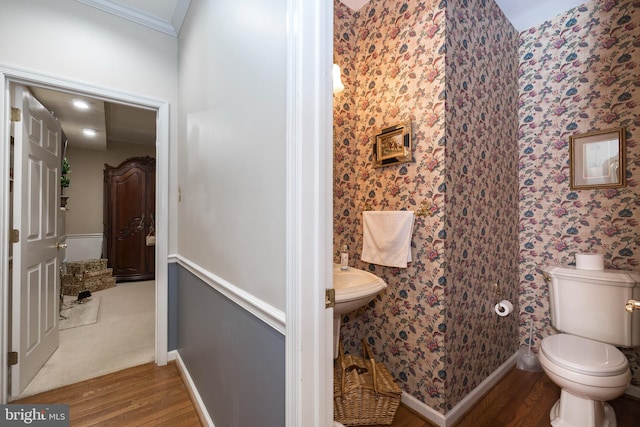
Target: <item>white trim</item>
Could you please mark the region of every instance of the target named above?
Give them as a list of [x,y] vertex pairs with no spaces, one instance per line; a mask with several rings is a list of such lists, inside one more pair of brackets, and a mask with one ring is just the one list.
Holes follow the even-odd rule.
[[446,425],[449,426],[453,425],[473,407],[479,400],[483,398],[490,389],[494,386],[515,366],[518,354],[518,352],[516,352],[485,379],[467,395],[446,414]]
[[505,362],[493,372],[448,412],[444,415],[423,403],[419,401],[409,394],[403,393],[401,400],[405,405],[424,417],[431,422],[440,427],[446,427],[454,425],[479,401],[483,398],[490,389],[494,386],[515,366],[518,353],[516,352]]
[[212,420],[202,399],[192,379],[186,366],[180,356],[179,351],[172,351],[171,356],[176,362],[179,366],[177,367],[180,369],[184,379],[188,382],[185,385],[189,390],[192,396],[196,401],[192,403],[198,407],[201,414],[205,417],[205,421],[207,422],[207,426],[211,427],[215,427]]
[[[156,195],[156,229],[157,233],[156,248],[156,337],[155,361],[159,365],[165,365],[167,361],[168,333],[168,264],[166,260],[168,255],[168,195],[169,121],[169,105],[166,101],[156,100],[114,90],[108,88],[81,83],[26,70],[0,66],[0,136],[3,148],[0,165],[0,176],[8,176],[8,144],[4,143],[9,137],[8,115],[9,101],[8,90],[10,82],[74,92],[105,100],[109,100],[157,111],[157,135],[156,152],[157,156]],[[0,364],[0,403],[5,403],[7,398],[8,370],[5,358],[8,350],[8,286],[8,276],[5,268],[0,268],[0,293],[3,297],[0,310]],[[8,239],[5,233],[9,228],[9,192],[5,180],[0,180],[3,188],[0,215],[0,265],[8,265]]]
[[163,102],[157,109],[156,136],[156,203],[155,207],[156,217],[156,252],[155,256],[156,306],[156,316],[155,357],[157,365],[166,365],[168,348],[168,265],[166,261],[168,255],[169,233],[169,166],[170,136],[169,132],[170,124],[170,108],[168,102]]
[[286,198],[286,310],[287,316],[285,357],[286,375],[286,427],[326,427],[333,423],[332,310],[324,308],[324,288],[332,286],[332,108],[331,102],[332,88],[331,80],[333,27],[333,3],[325,0],[287,0],[287,57]]
[[[108,0],[75,0],[86,5],[112,14],[136,23],[170,35],[176,37],[182,22],[176,28],[173,23],[132,7],[124,5]],[[189,5],[184,10],[183,20]],[[175,15],[173,19],[179,19]]]
[[[425,418],[430,422],[440,427],[446,427],[455,425],[469,410],[483,398],[484,398],[491,388],[495,386],[503,377],[505,377],[516,364],[518,353],[516,352],[504,363],[495,371],[484,380],[466,396],[450,411],[445,415],[428,406],[411,395],[407,393],[403,392],[401,402]],[[636,398],[640,398],[640,387],[629,385],[625,391],[626,395]]]
[[222,294],[226,297],[270,326],[277,331],[284,335],[286,319],[284,312],[281,311],[251,294],[223,279],[180,255],[174,255],[178,263],[209,286]]
[[446,418],[443,414],[428,406],[411,395],[403,391],[401,398],[401,402],[406,406],[410,408],[430,422],[440,427],[444,427],[446,424]]
[[10,201],[9,180],[4,178],[9,176],[9,170],[10,144],[4,143],[10,139],[10,126],[7,126],[7,120],[2,118],[8,117],[10,106],[9,86],[6,78],[2,77],[0,81],[0,123],[0,175],[0,215],[0,294],[1,298],[0,307],[0,404],[6,403],[8,396],[8,371],[7,356],[9,348],[8,344],[9,332],[8,326],[9,310],[9,277],[8,268],[3,268],[9,264],[9,238],[8,234],[10,213]]
[[90,238],[88,239],[102,238],[104,234],[100,233],[85,233],[83,234],[66,234],[65,237],[67,239],[72,239],[70,240],[77,239],[85,239]]
[[171,23],[174,28],[176,33],[179,34],[181,28],[189,8],[191,0],[178,0],[171,21]]
[[[496,385],[516,364],[518,352],[516,352],[504,363],[478,386],[473,390],[450,411],[445,416],[430,407],[419,401],[412,396],[404,392],[401,399],[404,404],[424,417],[429,421],[440,427],[445,427],[453,425],[473,407],[480,400],[488,393],[489,389]],[[640,398],[640,387],[629,385],[625,391],[626,395],[636,398]]]

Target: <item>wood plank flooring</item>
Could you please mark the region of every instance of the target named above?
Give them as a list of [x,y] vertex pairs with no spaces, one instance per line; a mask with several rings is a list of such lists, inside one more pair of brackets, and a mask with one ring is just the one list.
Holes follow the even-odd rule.
[[[175,362],[170,362],[167,366],[159,367],[152,363],[143,365],[22,399],[10,403],[62,403],[70,405],[71,427],[97,426],[132,427],[181,426],[188,427],[201,425],[199,419]],[[507,375],[454,426],[457,427],[549,427],[549,411],[559,396],[559,389],[543,372],[533,373],[514,369]],[[634,427],[640,425],[640,400],[624,396],[611,402],[617,414],[618,427]],[[401,404],[396,413],[392,427],[437,427]],[[282,427],[278,426],[258,426],[263,427]]]
[[[550,427],[549,412],[559,397],[560,389],[542,372],[530,372],[514,369],[493,388],[460,420],[456,423],[454,427]],[[623,396],[611,402],[617,416],[618,427],[635,427],[640,425],[640,401],[629,396]],[[425,420],[409,409],[401,405],[396,413],[392,427],[436,427],[436,425]]]
[[143,426],[153,427],[160,426],[174,427],[175,426],[188,427],[201,425],[199,419],[175,362],[171,362],[167,365],[161,367],[151,363],[142,365],[78,383],[11,402],[16,403],[50,404],[57,403],[70,405],[71,427],[95,426],[112,426],[116,427]]

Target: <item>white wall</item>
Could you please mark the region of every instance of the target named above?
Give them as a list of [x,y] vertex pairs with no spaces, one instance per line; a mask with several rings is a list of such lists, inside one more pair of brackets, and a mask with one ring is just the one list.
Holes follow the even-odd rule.
[[[177,108],[177,39],[161,32],[150,29],[72,0],[28,0],[2,1],[2,9],[0,13],[0,39],[6,41],[0,44],[0,66],[23,69],[64,80],[78,81],[87,85],[116,90],[155,100],[169,102],[172,112],[170,122],[170,145],[174,154],[177,135],[177,116],[173,113]],[[170,202],[169,223],[169,252],[173,252],[175,247],[175,203]],[[175,170],[175,155],[170,155],[170,170]],[[170,191],[175,195],[175,174],[169,173],[173,179]]]
[[286,0],[266,2],[262,0],[212,1],[193,0],[179,38],[179,81],[180,103],[179,132],[179,185],[181,189],[181,201],[178,205],[178,251],[181,256],[216,276],[280,310],[285,308],[285,200],[286,60]]
[[103,234],[66,234],[66,241],[67,247],[64,254],[64,261],[71,262],[92,259],[98,259],[102,257]]
[[103,233],[104,199],[104,165],[117,166],[126,160],[133,157],[156,156],[155,147],[151,145],[137,144],[109,141],[107,150],[102,151],[77,148],[70,145],[67,150],[66,156],[69,161],[71,169],[70,177],[70,186],[64,190],[69,197],[67,205],[68,211],[66,215],[66,231],[67,235]]

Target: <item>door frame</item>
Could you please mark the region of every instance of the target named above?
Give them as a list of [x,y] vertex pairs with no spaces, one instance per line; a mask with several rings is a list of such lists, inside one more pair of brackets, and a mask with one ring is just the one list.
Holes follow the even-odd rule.
[[325,309],[325,289],[333,287],[333,137],[332,59],[333,55],[333,3],[325,0],[288,0],[287,63],[287,214],[286,345],[286,426],[326,427],[333,424],[333,308]]
[[10,132],[10,102],[9,89],[11,84],[22,84],[28,86],[37,86],[55,90],[62,90],[108,101],[121,103],[156,111],[156,237],[156,284],[155,295],[156,313],[155,336],[155,364],[166,365],[168,360],[168,219],[169,205],[168,201],[169,185],[169,102],[143,97],[105,87],[97,86],[25,70],[0,66],[0,156],[0,194],[0,267],[0,326],[0,404],[6,403],[8,398],[8,370],[7,362],[9,330],[9,278],[7,266],[9,261],[9,196],[9,180],[3,178],[9,176]]

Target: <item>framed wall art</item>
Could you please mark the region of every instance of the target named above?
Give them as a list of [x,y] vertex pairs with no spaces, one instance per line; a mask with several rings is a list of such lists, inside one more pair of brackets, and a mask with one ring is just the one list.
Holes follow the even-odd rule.
[[382,129],[374,136],[373,151],[373,159],[375,167],[381,167],[394,164],[409,162],[413,161],[412,148],[411,122],[408,121],[403,123]]
[[570,189],[585,189],[622,187],[626,185],[625,174],[625,131],[624,127],[596,131],[570,136]]

